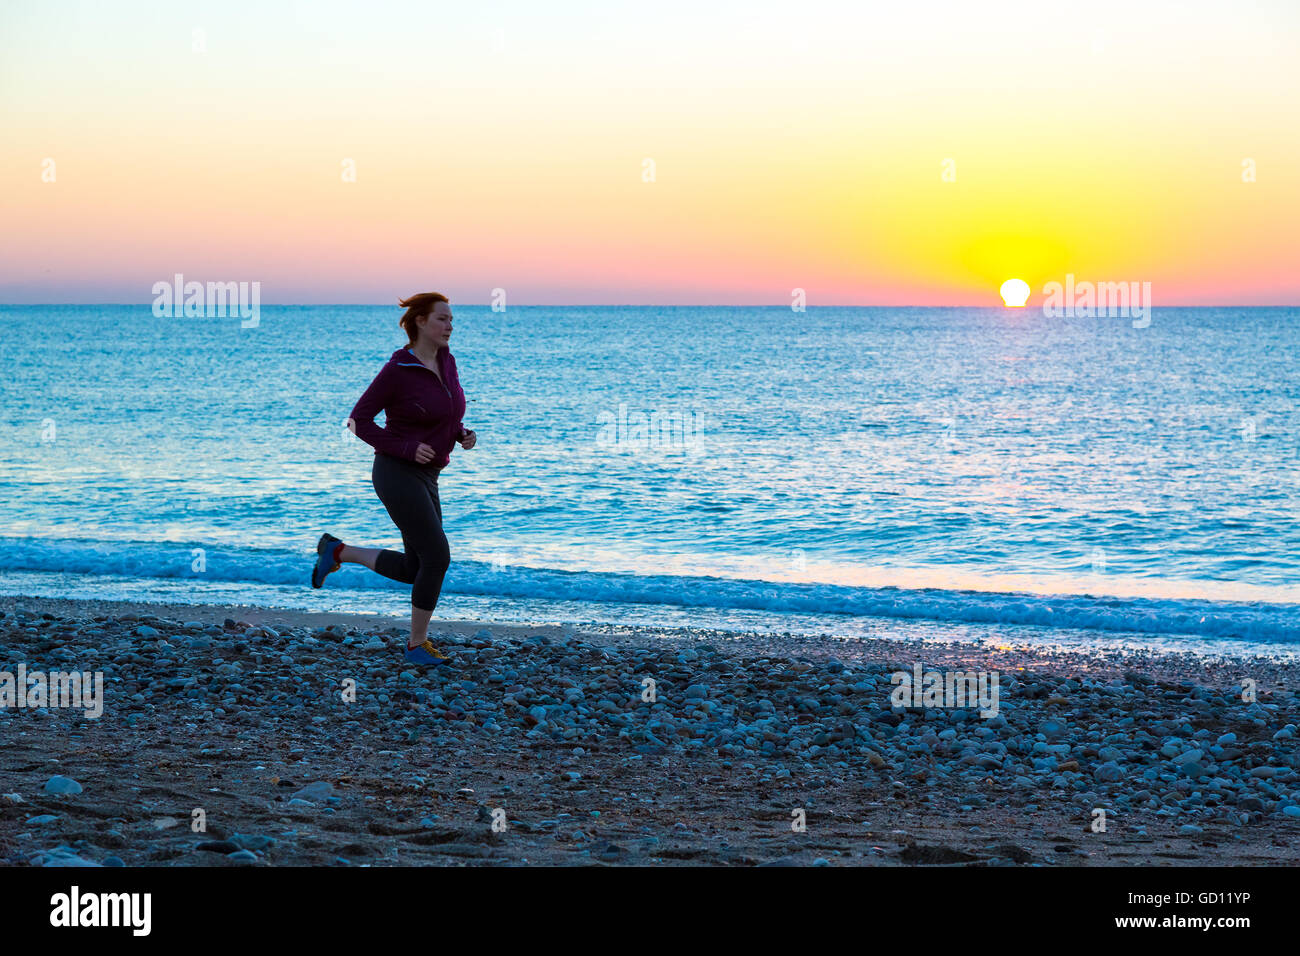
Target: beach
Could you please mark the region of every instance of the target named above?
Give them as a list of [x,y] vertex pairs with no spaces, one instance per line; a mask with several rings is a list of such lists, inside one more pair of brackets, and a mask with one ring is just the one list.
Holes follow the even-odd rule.
[[[102,672],[102,715],[55,706],[1,708],[0,864],[57,866],[500,865],[1293,865],[1300,861],[1300,764],[1296,665],[1262,658],[1221,659],[1102,650],[1082,653],[997,645],[876,640],[830,641],[676,628],[535,626],[435,621],[430,636],[453,657],[448,666],[425,672],[402,662],[405,628],[392,618],[221,605],[159,605],[8,596],[0,600],[0,672]],[[919,671],[997,675],[996,714],[945,703],[896,708],[894,675]],[[1243,680],[1254,682],[1255,700],[1243,700]]]

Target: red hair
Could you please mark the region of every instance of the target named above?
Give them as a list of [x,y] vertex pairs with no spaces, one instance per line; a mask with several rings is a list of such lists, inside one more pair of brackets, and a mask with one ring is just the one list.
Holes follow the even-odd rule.
[[406,331],[409,340],[408,345],[414,345],[418,337],[418,319],[431,313],[436,303],[440,302],[449,303],[448,297],[440,293],[434,292],[423,292],[398,301],[399,305],[407,310],[398,323]]

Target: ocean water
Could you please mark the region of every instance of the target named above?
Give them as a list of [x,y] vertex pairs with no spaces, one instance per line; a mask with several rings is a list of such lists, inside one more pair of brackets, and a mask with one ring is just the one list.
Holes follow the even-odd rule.
[[[891,636],[1292,655],[1300,645],[1300,310],[1287,308],[1157,309],[1145,329],[1124,318],[1045,318],[1038,310],[741,307],[457,307],[453,342],[479,447],[455,452],[440,481],[453,561],[437,616],[515,621],[615,622],[848,636]],[[308,585],[312,546],[325,529],[352,543],[400,548],[400,539],[369,484],[372,451],[343,427],[352,404],[403,338],[396,307],[263,305],[256,328],[232,318],[155,318],[149,306],[0,306],[0,593],[237,603],[406,614],[407,589],[350,565],[315,592]]]

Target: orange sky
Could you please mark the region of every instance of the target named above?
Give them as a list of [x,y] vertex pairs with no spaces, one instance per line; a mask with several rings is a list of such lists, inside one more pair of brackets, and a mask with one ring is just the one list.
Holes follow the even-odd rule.
[[484,302],[501,286],[512,303],[785,303],[801,287],[809,304],[997,304],[1001,281],[1018,275],[1038,293],[1049,280],[1151,281],[1155,304],[1300,304],[1300,57],[1300,5],[1255,3],[1248,15],[1216,3],[936,3],[928,5],[665,3],[622,10],[599,4],[490,3],[434,13],[427,4],[231,3],[15,3],[0,8],[0,118],[7,133],[0,157],[0,302],[150,302],[152,284],[182,272],[188,279],[260,281],[263,302],[389,302],[416,289],[436,288],[463,302]]

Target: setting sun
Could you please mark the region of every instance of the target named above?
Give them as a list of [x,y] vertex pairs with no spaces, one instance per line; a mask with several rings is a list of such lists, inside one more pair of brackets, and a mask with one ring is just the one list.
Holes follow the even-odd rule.
[[1007,307],[1017,308],[1024,306],[1030,293],[1030,287],[1024,280],[1013,278],[1005,281],[1000,288],[1000,293]]

